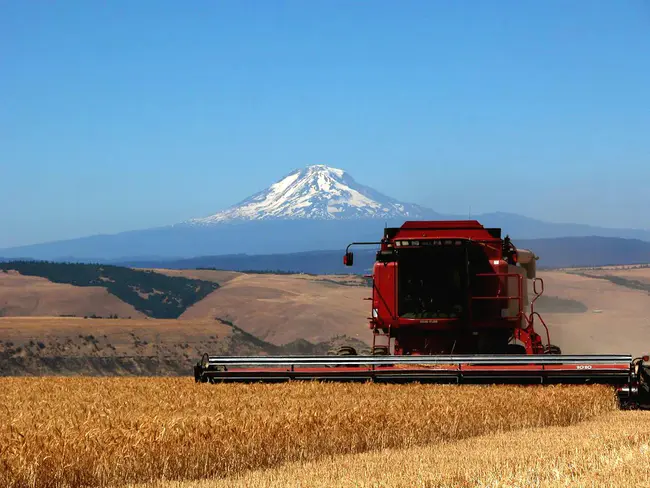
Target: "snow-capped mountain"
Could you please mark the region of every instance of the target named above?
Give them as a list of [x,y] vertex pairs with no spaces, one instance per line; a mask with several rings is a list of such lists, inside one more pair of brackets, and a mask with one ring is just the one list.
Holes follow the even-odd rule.
[[[441,215],[423,207],[400,202],[358,183],[342,170],[320,165],[294,171],[267,189],[230,208],[211,216],[168,226],[136,230],[109,235],[97,235],[0,250],[2,258],[25,258],[67,261],[83,260],[92,262],[125,261],[125,256],[156,256],[161,259],[224,255],[288,255],[283,265],[273,265],[273,269],[300,270],[301,257],[290,254],[318,250],[343,250],[353,241],[374,242],[381,238],[385,226],[398,227],[406,220],[462,219],[466,216]],[[610,263],[647,262],[646,241],[650,243],[650,231],[627,229],[606,229],[577,224],[556,224],[505,213],[475,215],[476,220],[489,227],[500,227],[516,241],[527,239],[590,236],[576,248],[597,257],[592,263]],[[568,249],[573,245],[568,240],[548,241],[547,254],[557,252],[566,258]],[[252,260],[238,269],[266,269],[261,262]],[[594,236],[641,239],[636,241],[595,240]],[[197,266],[222,266],[201,261]],[[165,267],[160,262],[155,266],[150,263],[139,267]],[[336,258],[341,272],[349,272]],[[542,255],[542,266],[548,263]]]
[[399,218],[403,217],[413,219],[435,216],[435,212],[417,205],[400,202],[359,183],[343,170],[322,165],[313,165],[292,172],[266,189],[225,210],[204,218],[191,219],[188,223],[197,224],[212,224],[238,220],[248,221],[281,219],[285,220],[304,219],[321,220]]

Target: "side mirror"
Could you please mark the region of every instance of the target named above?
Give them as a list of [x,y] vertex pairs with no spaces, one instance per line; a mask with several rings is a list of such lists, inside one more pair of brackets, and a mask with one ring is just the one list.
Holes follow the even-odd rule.
[[343,260],[344,265],[347,266],[352,266],[354,261],[352,252],[349,252],[345,253]]

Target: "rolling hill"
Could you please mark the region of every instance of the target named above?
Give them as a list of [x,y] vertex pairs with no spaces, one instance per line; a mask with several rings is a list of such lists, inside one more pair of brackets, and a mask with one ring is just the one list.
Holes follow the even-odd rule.
[[71,263],[59,263],[35,261],[10,261],[0,263],[0,271],[7,273],[13,271],[25,276],[32,276],[46,278],[52,282],[72,285],[79,287],[105,288],[109,293],[146,315],[155,318],[177,318],[190,306],[200,300],[220,286],[216,282],[169,276],[149,271],[135,270],[125,267]]
[[362,343],[349,338],[341,337],[315,344],[302,340],[279,346],[258,339],[228,322],[211,320],[109,319],[90,319],[63,317],[0,317],[0,376],[53,374],[60,375],[140,375],[187,376],[192,374],[193,367],[204,353],[223,355],[250,355],[325,354],[343,344],[359,347]]
[[[25,276],[13,271],[0,274],[0,289],[4,317],[0,317],[0,374],[70,374],[77,372],[92,374],[191,374],[192,366],[203,353],[222,354],[323,354],[341,344],[350,344],[365,350],[372,337],[367,325],[369,302],[362,300],[371,294],[366,281],[354,275],[326,275],[243,273],[229,271],[156,269],[155,274],[180,280],[197,280],[220,284],[207,295],[189,305],[177,319],[159,319],[148,317],[100,286],[77,286],[53,282],[41,277]],[[548,324],[553,342],[561,346],[565,353],[645,353],[650,346],[643,341],[650,336],[650,298],[648,289],[640,289],[638,283],[650,285],[648,268],[610,267],[605,269],[581,269],[541,271],[547,290],[536,307]],[[89,317],[115,315],[122,318],[105,319]],[[151,270],[131,270],[140,273],[151,273]],[[61,317],[56,315],[79,315],[75,317]],[[110,276],[130,276],[124,273]]]
[[184,312],[180,320],[210,317],[228,320],[256,337],[277,345],[285,344],[302,338],[315,343],[327,341],[334,336],[346,335],[362,341],[372,340],[367,331],[367,302],[362,299],[371,296],[371,291],[360,278],[330,279],[297,275],[278,275],[242,274],[222,286],[218,292],[213,293]]
[[5,273],[0,272],[0,316],[93,316],[108,317],[114,315],[125,318],[144,318],[144,314],[114,295],[110,294],[106,288],[98,286],[79,287],[70,284],[56,283],[42,277],[21,275],[16,271],[12,270]]

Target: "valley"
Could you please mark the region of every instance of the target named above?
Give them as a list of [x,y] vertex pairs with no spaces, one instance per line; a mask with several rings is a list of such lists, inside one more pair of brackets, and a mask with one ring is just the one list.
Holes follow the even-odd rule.
[[[356,275],[325,275],[250,273],[211,270],[136,269],[178,279],[198,280],[215,285],[213,291],[187,308],[176,319],[162,319],[145,315],[100,286],[76,286],[52,282],[42,277],[24,276],[12,270],[0,274],[0,375],[38,374],[143,375],[191,375],[193,366],[203,353],[230,355],[303,354],[327,354],[342,345],[352,345],[362,352],[368,352],[372,337],[367,325],[370,289],[366,280]],[[644,338],[650,337],[650,297],[647,291],[613,282],[603,277],[617,277],[643,283],[650,279],[647,267],[615,267],[543,271],[538,274],[545,284],[545,292],[536,305],[549,328],[553,343],[560,345],[565,354],[626,353],[641,355],[650,349]]]

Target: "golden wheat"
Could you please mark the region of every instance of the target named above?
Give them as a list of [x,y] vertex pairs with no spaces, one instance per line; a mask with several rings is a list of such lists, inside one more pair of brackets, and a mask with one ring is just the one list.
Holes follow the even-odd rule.
[[514,386],[466,387],[435,385],[388,385],[299,383],[279,385],[215,385],[195,384],[192,379],[118,378],[0,378],[0,485],[14,488],[33,487],[111,486],[158,480],[187,480],[226,476],[294,461],[306,462],[331,455],[398,447],[406,448],[528,427],[572,424],[616,409],[613,391],[605,387],[518,387]]
[[345,455],[304,463],[290,463],[273,469],[251,471],[226,479],[218,479],[195,482],[155,482],[136,488],[273,488],[296,487],[323,488],[335,487],[348,488],[434,488],[506,487],[510,488],[611,487],[650,487],[650,412],[616,412],[575,426],[535,428],[487,435],[454,442],[403,449],[393,449],[350,455]]

